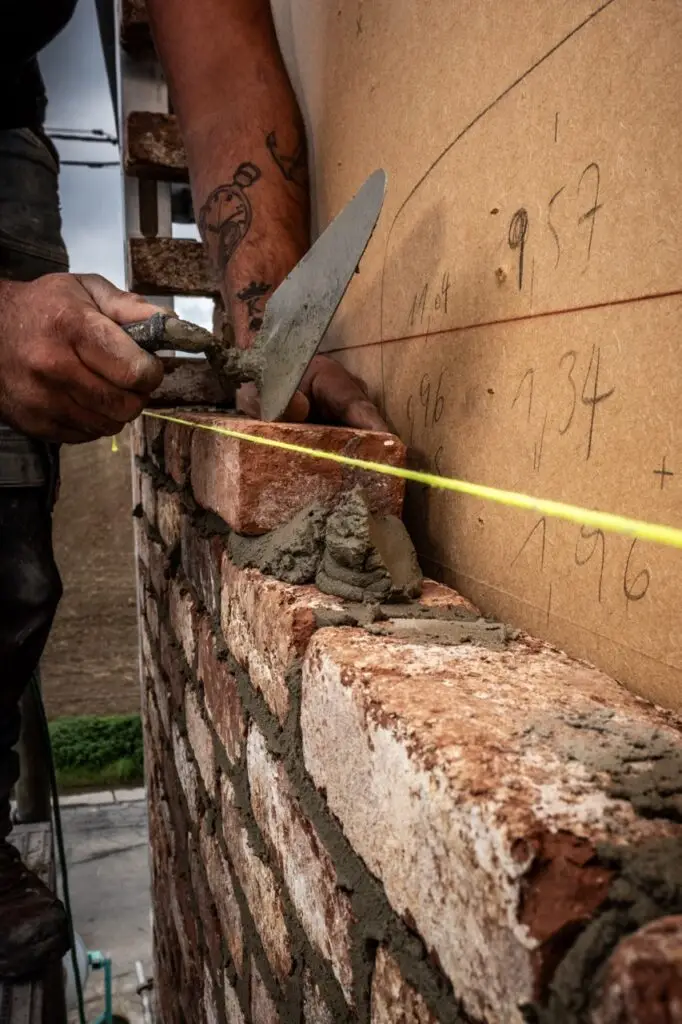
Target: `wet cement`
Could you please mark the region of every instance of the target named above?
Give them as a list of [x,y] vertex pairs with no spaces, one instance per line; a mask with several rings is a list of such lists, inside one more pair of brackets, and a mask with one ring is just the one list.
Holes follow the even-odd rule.
[[262,536],[249,537],[231,533],[228,543],[228,550],[231,561],[241,568],[256,568],[266,574],[288,583],[300,585],[312,582],[315,578],[322,556],[328,511],[322,506],[316,504],[301,511],[290,521]]
[[463,621],[456,619],[405,618],[401,616],[393,618],[388,622],[373,623],[365,628],[374,635],[388,636],[414,643],[427,643],[445,646],[455,646],[466,644],[483,647],[495,651],[504,651],[513,634],[504,624],[480,618],[473,621]]
[[569,759],[578,761],[594,774],[605,774],[608,778],[606,790],[610,796],[629,801],[637,812],[644,817],[659,817],[682,823],[682,751],[668,734],[659,729],[634,724],[607,707],[578,714],[557,716],[557,729],[549,722],[534,723],[531,728],[536,735],[545,735]]
[[260,537],[247,537],[231,534],[228,547],[230,558],[241,568],[252,567],[291,584],[316,583],[321,591],[354,602],[385,602],[408,601],[420,596],[423,578],[412,541],[402,521],[394,516],[374,516],[360,487],[356,488],[343,498],[333,511],[318,502],[301,511],[287,523]]
[[418,598],[421,593],[423,579],[415,550],[408,532],[401,520],[391,515],[379,517],[372,514],[362,489],[358,487],[350,492],[330,515],[326,525],[324,552],[316,576],[316,584],[321,591],[352,601],[359,602],[369,599],[390,603]]

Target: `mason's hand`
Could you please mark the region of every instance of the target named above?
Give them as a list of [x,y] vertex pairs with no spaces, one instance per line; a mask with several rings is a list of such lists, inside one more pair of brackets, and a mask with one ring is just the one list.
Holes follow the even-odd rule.
[[[315,421],[338,423],[361,429],[380,431],[385,431],[389,429],[368,396],[364,382],[350,373],[339,363],[327,356],[319,355],[314,357],[283,418],[289,422],[302,422],[309,418]],[[257,392],[254,385],[243,385],[238,394],[238,408],[245,414],[255,418],[259,418],[260,410]]]
[[98,275],[52,274],[31,282],[0,281],[0,419],[27,435],[55,442],[78,443],[115,434],[141,413],[151,392],[157,388],[164,376],[161,361],[143,351],[117,326],[150,317],[158,309],[137,296],[122,291]]

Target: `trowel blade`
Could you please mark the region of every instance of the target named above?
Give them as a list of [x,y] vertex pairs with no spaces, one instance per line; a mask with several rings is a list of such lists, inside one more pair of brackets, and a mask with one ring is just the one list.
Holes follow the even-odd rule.
[[359,191],[330,224],[270,298],[266,306],[262,327],[255,343],[263,352],[263,372],[260,396],[262,419],[268,421],[278,420],[284,413],[319,346],[364,252],[380,214],[386,189],[386,173],[378,169],[366,181]]

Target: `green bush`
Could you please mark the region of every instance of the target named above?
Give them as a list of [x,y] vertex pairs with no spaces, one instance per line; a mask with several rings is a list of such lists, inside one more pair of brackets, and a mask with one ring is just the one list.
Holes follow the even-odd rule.
[[57,777],[60,789],[82,788],[88,786],[113,786],[118,784],[131,785],[141,783],[143,779],[143,744],[141,720],[139,715],[117,715],[113,716],[82,716],[56,719],[50,723],[50,734]]

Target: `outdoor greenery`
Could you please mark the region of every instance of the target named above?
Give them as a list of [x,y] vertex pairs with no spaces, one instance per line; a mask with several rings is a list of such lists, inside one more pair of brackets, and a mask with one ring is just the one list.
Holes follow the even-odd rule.
[[101,788],[142,784],[143,778],[143,743],[141,719],[139,715],[115,715],[111,716],[84,716],[60,718],[51,722],[49,728],[58,783],[60,790],[76,789],[94,787]]

